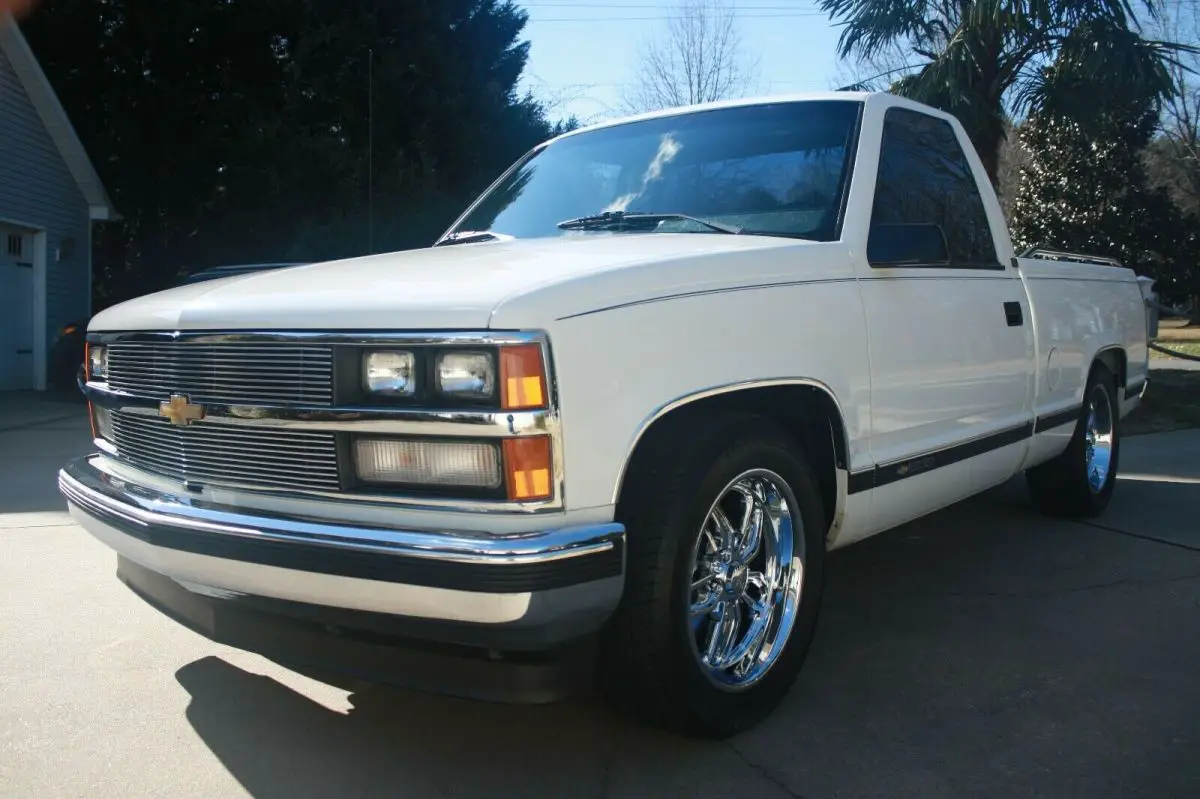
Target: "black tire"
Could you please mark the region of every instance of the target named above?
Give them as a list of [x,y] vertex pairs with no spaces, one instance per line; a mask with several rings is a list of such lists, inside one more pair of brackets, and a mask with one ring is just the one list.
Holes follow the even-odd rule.
[[62,390],[76,389],[76,377],[83,364],[85,349],[85,340],[82,328],[73,333],[64,335],[55,342],[50,352],[50,367],[48,371],[48,382],[51,388]]
[[[721,739],[754,725],[778,707],[797,678],[815,631],[823,588],[826,523],[816,479],[800,448],[780,427],[764,417],[747,414],[702,414],[666,419],[641,446],[625,482],[616,516],[627,526],[627,576],[621,604],[603,633],[600,661],[601,686],[611,702],[625,712],[655,726],[691,736]],[[736,692],[718,687],[703,671],[694,652],[693,632],[687,620],[694,546],[713,503],[734,478],[759,468],[781,478],[795,501],[793,516],[803,523],[803,579],[798,608],[791,630],[776,659],[758,681]]]
[[[1026,471],[1027,484],[1035,506],[1048,515],[1072,518],[1091,518],[1099,515],[1107,508],[1115,489],[1121,442],[1118,391],[1113,373],[1103,364],[1098,363],[1093,366],[1085,388],[1083,409],[1068,447],[1057,457]],[[1088,432],[1089,418],[1094,406],[1099,414],[1107,413],[1111,420],[1112,446],[1107,474],[1100,488],[1093,487],[1088,468]]]

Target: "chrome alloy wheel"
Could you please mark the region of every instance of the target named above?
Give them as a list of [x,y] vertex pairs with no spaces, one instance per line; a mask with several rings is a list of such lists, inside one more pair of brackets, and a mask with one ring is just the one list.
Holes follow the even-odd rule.
[[1113,408],[1105,385],[1099,384],[1093,388],[1088,407],[1085,434],[1085,461],[1089,486],[1093,493],[1100,493],[1107,483],[1111,466],[1114,438]]
[[738,476],[722,490],[708,512],[693,546],[688,608],[692,650],[706,676],[720,688],[731,691],[744,690],[759,681],[779,658],[788,640],[798,612],[803,583],[804,555],[803,525],[793,491],[779,475],[766,470],[750,470]]

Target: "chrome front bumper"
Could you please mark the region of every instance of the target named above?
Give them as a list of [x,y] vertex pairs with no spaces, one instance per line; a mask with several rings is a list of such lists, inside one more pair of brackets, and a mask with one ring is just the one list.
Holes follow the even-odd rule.
[[617,605],[623,588],[624,528],[617,524],[603,524],[510,535],[495,535],[340,525],[207,504],[131,483],[100,468],[97,455],[70,462],[59,474],[59,484],[73,516],[93,535],[135,565],[164,576],[191,593],[214,599],[258,598],[414,620],[425,629],[442,629],[435,637],[459,643],[492,646],[497,631],[509,631],[526,646],[566,640],[599,628]]

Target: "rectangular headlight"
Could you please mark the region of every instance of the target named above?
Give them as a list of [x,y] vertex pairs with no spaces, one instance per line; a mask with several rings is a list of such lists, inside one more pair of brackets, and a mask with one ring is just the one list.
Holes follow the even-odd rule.
[[93,345],[88,348],[88,377],[102,380],[107,379],[108,373],[108,356],[107,347],[100,345]]
[[483,399],[492,396],[495,384],[495,370],[493,358],[490,354],[481,352],[447,352],[438,356],[436,363],[435,376],[438,391],[445,395],[456,397]]
[[366,389],[372,393],[394,396],[413,396],[416,390],[416,380],[415,357],[411,351],[383,351],[367,353],[363,358],[363,382]]
[[355,460],[358,477],[365,482],[380,484],[404,484],[485,488],[498,488],[502,482],[498,446],[484,442],[451,442],[393,439],[360,438],[355,441]]

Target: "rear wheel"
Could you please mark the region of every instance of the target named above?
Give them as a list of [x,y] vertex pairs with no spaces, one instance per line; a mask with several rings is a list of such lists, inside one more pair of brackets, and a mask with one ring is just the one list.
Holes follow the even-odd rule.
[[1052,515],[1084,518],[1097,516],[1105,510],[1114,492],[1120,452],[1119,412],[1116,382],[1112,372],[1102,364],[1095,364],[1086,384],[1084,406],[1069,445],[1058,457],[1027,471],[1027,483],[1035,505],[1044,512]]
[[604,635],[601,672],[606,693],[621,708],[657,725],[695,736],[724,737],[750,726],[776,709],[797,677],[814,633],[822,589],[825,519],[812,470],[788,434],[765,418],[738,414],[688,418],[660,431],[632,467],[617,515],[627,525],[629,542],[626,589],[621,604]]

